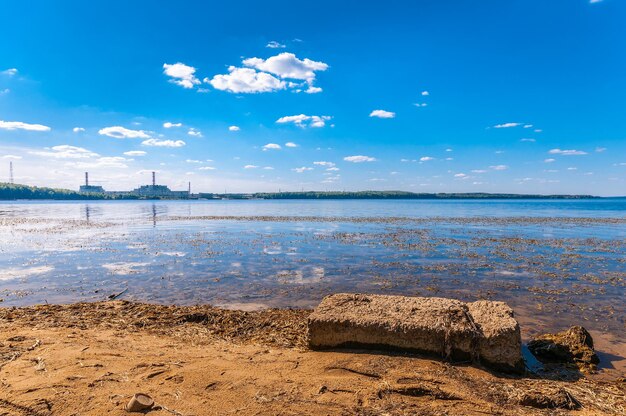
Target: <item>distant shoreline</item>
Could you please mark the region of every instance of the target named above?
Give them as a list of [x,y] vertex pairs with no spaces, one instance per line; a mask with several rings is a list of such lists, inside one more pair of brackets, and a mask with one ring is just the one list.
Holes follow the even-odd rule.
[[154,197],[125,194],[116,195],[93,193],[85,193],[64,189],[59,189],[0,183],[0,200],[8,201],[23,200],[488,200],[521,200],[525,199],[540,200],[555,200],[608,199],[625,197],[604,197],[589,195],[550,194],[552,195],[534,194],[494,193],[417,193],[405,191],[356,191],[352,192],[324,191],[282,192],[270,193],[265,192],[253,193],[203,193],[189,194],[185,197],[176,197],[160,196]]

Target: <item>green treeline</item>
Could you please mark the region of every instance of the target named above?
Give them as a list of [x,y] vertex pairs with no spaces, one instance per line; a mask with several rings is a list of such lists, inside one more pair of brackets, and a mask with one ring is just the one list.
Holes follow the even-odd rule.
[[33,199],[62,200],[86,200],[109,199],[117,199],[110,196],[102,194],[82,194],[78,192],[65,189],[50,188],[42,187],[35,187],[23,185],[4,183],[0,183],[0,200]]
[[533,195],[511,194],[473,193],[415,193],[403,191],[370,191],[348,192],[320,192],[310,191],[308,192],[291,192],[269,193],[260,193],[252,194],[253,198],[264,199],[575,199],[594,198],[593,196],[585,195]]

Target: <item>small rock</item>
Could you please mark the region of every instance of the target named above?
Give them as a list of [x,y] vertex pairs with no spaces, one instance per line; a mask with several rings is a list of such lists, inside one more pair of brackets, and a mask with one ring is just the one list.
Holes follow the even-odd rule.
[[595,366],[599,363],[599,357],[594,353],[593,339],[586,329],[580,326],[573,326],[567,330],[554,334],[545,334],[537,337],[528,343],[528,348],[535,357],[540,361],[546,363],[556,363],[575,364],[580,368],[586,370],[595,370]]

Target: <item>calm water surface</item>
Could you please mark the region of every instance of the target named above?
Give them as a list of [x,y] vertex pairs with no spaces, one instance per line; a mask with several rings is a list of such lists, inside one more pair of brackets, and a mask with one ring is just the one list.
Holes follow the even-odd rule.
[[453,297],[464,300],[487,299],[505,300],[515,308],[526,335],[580,323],[614,343],[610,351],[622,348],[625,336],[626,238],[626,199],[597,200],[435,201],[388,201],[374,200],[326,201],[190,201],[12,202],[0,204],[0,298],[3,306],[100,300],[126,289],[125,299],[163,303],[187,304],[204,303],[247,309],[267,307],[314,307],[325,294],[342,291]]

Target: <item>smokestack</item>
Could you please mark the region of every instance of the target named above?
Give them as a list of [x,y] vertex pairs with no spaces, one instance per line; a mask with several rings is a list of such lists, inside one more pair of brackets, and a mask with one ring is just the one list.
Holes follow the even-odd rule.
[[14,184],[14,179],[13,168],[13,164],[11,160],[10,165],[10,180],[10,184]]
[[89,185],[88,172],[85,172],[85,186],[88,187]]
[[189,182],[188,185],[188,194],[191,195],[191,182]]
[[156,186],[155,171],[153,171],[152,174],[152,185],[153,187]]

